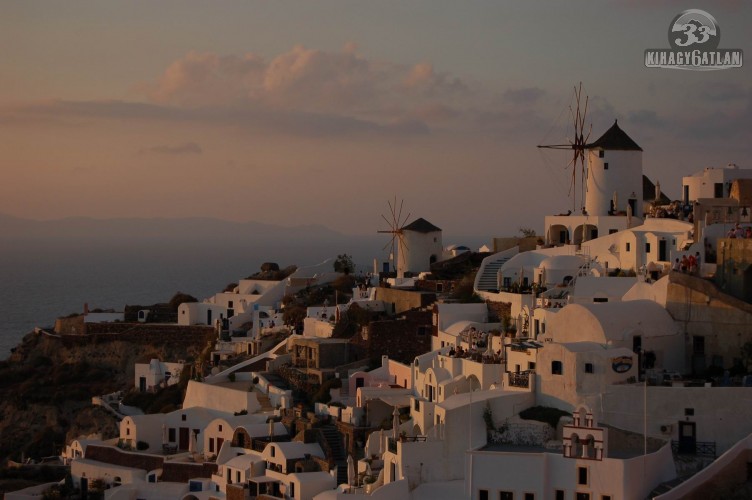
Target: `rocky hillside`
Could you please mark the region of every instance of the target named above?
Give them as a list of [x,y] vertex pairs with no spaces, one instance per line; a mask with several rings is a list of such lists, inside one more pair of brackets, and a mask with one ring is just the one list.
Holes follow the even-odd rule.
[[117,421],[106,411],[91,404],[91,397],[134,387],[134,364],[146,362],[153,358],[165,360],[196,360],[209,345],[213,336],[210,329],[168,330],[161,328],[150,332],[147,325],[141,325],[137,333],[54,337],[43,334],[28,334],[9,359],[0,363],[0,459],[4,465],[7,459],[20,460],[22,453],[27,457],[38,458],[59,454],[65,443],[78,436],[100,431],[104,438],[115,437],[117,433]]

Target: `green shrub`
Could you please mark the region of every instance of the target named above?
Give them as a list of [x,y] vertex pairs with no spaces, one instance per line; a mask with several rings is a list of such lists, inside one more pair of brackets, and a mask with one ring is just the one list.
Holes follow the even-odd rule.
[[137,450],[141,451],[146,450],[149,448],[149,444],[146,442],[142,441],[138,441],[136,446]]

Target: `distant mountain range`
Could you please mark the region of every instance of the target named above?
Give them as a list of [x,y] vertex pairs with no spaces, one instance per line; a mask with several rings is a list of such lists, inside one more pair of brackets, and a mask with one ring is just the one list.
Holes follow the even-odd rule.
[[357,236],[345,235],[321,225],[304,225],[288,227],[255,222],[235,222],[209,218],[124,218],[100,219],[85,217],[73,217],[43,221],[20,218],[0,213],[0,240],[11,241],[21,240],[75,242],[169,242],[204,241],[208,243],[249,242],[288,242],[331,243],[363,238],[373,239],[369,236]]

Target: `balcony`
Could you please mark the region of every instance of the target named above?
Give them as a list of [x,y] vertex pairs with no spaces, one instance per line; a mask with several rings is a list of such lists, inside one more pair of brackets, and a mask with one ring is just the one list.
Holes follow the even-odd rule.
[[673,455],[691,455],[701,457],[709,457],[714,459],[717,457],[716,452],[716,442],[700,442],[698,441],[694,443],[689,442],[687,443],[680,443],[680,441],[672,440],[671,444]]
[[528,389],[530,386],[530,374],[535,372],[528,371],[523,372],[518,372],[520,373],[510,372],[509,375],[509,386],[519,388]]

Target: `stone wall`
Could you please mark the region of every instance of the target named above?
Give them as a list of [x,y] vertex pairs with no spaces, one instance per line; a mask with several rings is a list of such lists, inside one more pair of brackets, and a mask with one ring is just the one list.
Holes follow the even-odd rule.
[[186,483],[191,479],[200,478],[211,478],[212,474],[216,474],[218,469],[217,464],[213,462],[195,463],[165,461],[163,465],[162,479],[160,480],[173,482]]
[[87,336],[78,336],[66,335],[60,338],[65,346],[72,347],[79,345],[87,345],[91,343],[103,343],[112,341],[141,342],[147,340],[154,343],[177,342],[184,343],[203,342],[211,340],[216,335],[213,328],[205,326],[190,326],[120,323],[99,323],[97,324],[87,324]]
[[394,305],[394,313],[397,314],[412,309],[426,307],[436,301],[436,294],[434,293],[404,290],[382,287],[377,287],[375,298]]
[[243,485],[231,484],[227,484],[226,487],[226,500],[246,500],[246,493],[245,489]]
[[85,458],[88,459],[108,464],[140,469],[148,472],[154,470],[161,468],[166,465],[163,458],[157,456],[137,453],[125,452],[116,448],[105,446],[90,445],[86,447]]
[[685,334],[685,346],[687,371],[702,375],[705,369],[714,364],[727,369],[732,367],[741,356],[741,347],[747,342],[752,341],[752,305],[724,293],[711,282],[694,276],[672,272],[669,277],[666,308],[675,321],[680,325]]
[[752,303],[752,261],[752,239],[724,238],[717,241],[717,269],[715,277],[716,284],[725,292],[748,303]]
[[498,322],[502,322],[502,318],[506,317],[510,317],[511,313],[511,303],[505,302],[498,302],[487,300],[486,302],[488,307],[489,313],[489,322],[493,323]]
[[353,337],[352,342],[364,349],[367,357],[373,360],[380,360],[382,355],[386,355],[391,359],[406,364],[410,364],[416,356],[428,352],[431,348],[432,328],[432,311],[423,311],[417,310],[407,312],[402,318],[398,319],[378,321],[373,321],[357,335]]
[[443,293],[447,294],[454,291],[455,287],[459,284],[461,280],[417,280],[415,286],[418,290],[436,293]]
[[81,335],[86,333],[86,326],[83,315],[73,317],[59,318],[55,321],[54,329],[55,333],[63,335],[73,335],[77,334]]

